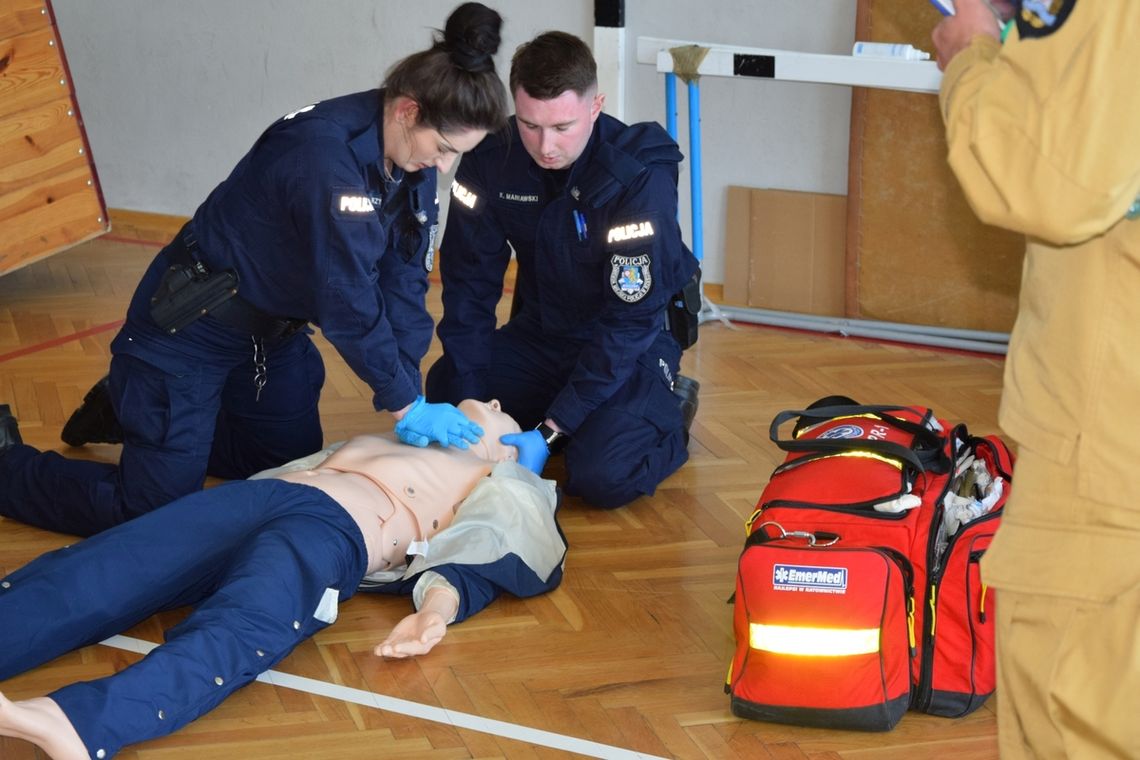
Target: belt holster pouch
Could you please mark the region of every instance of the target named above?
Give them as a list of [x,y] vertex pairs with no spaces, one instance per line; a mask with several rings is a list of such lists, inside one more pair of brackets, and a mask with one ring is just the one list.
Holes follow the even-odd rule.
[[671,298],[668,313],[669,327],[670,331],[682,350],[688,349],[697,342],[699,331],[699,316],[701,305],[700,271],[698,270],[684,287]]
[[197,262],[191,265],[174,264],[167,270],[151,300],[151,317],[160,328],[169,333],[175,333],[236,295],[238,290],[238,276],[234,271],[211,272]]

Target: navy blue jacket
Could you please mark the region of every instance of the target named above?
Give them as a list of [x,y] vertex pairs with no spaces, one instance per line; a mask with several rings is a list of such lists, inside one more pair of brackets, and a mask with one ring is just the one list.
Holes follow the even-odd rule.
[[395,168],[395,182],[385,180],[382,170],[383,90],[371,90],[321,102],[283,117],[267,129],[231,173],[198,208],[192,223],[205,261],[215,269],[235,269],[240,279],[240,296],[270,314],[315,322],[356,374],[373,389],[376,409],[398,410],[414,400],[421,387],[420,362],[431,340],[432,320],[426,308],[427,275],[431,268],[438,211],[434,168],[407,174]]
[[506,133],[490,135],[463,158],[456,174],[441,253],[444,314],[437,331],[464,387],[462,396],[482,398],[481,376],[489,361],[490,338],[496,324],[495,312],[513,247],[518,264],[515,320],[523,320],[546,339],[577,354],[577,363],[547,414],[571,434],[591,412],[609,399],[631,376],[639,357],[649,349],[666,325],[666,305],[698,269],[698,262],[683,242],[677,217],[677,178],[681,152],[665,130],[655,123],[625,124],[602,113],[582,154],[566,172],[550,172],[537,166],[521,144],[514,117]]

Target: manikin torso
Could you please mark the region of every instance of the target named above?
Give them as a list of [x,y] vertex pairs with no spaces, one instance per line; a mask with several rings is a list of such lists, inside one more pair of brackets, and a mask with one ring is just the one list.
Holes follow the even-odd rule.
[[354,437],[314,468],[281,474],[277,478],[318,488],[334,499],[351,515],[363,534],[368,556],[368,573],[403,566],[411,541],[424,541],[449,525],[457,508],[480,479],[488,475],[496,462],[516,458],[516,449],[498,443],[499,436],[520,430],[513,420],[499,410],[497,402],[463,401],[459,406],[470,418],[485,429],[483,439],[469,449],[409,446],[384,435],[365,435]]

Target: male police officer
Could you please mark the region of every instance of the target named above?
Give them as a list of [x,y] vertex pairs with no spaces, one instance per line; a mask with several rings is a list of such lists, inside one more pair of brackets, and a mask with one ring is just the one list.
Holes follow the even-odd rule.
[[[497,397],[523,427],[539,426],[524,436],[545,455],[566,446],[566,491],[602,508],[618,507],[653,489],[687,460],[687,429],[697,406],[697,382],[678,375],[681,352],[695,339],[699,303],[698,262],[682,241],[677,218],[677,174],[682,155],[670,136],[656,123],[628,125],[601,113],[605,97],[597,91],[596,63],[583,40],[563,32],[548,32],[519,47],[512,60],[510,84],[517,112],[505,134],[491,134],[463,160],[457,172],[441,254],[444,314],[437,331],[445,350],[426,378],[427,397],[434,401]],[[496,331],[495,313],[512,248],[518,260],[517,286],[510,320]]]

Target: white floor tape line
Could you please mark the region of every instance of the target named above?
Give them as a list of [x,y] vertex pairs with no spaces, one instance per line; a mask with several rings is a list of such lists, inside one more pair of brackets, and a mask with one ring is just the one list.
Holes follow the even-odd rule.
[[[270,670],[259,676],[257,680],[276,686],[432,721],[502,737],[522,742],[609,760],[666,760],[660,757],[564,735],[432,706],[317,680]],[[158,644],[117,634],[103,641],[103,645],[145,655]]]

